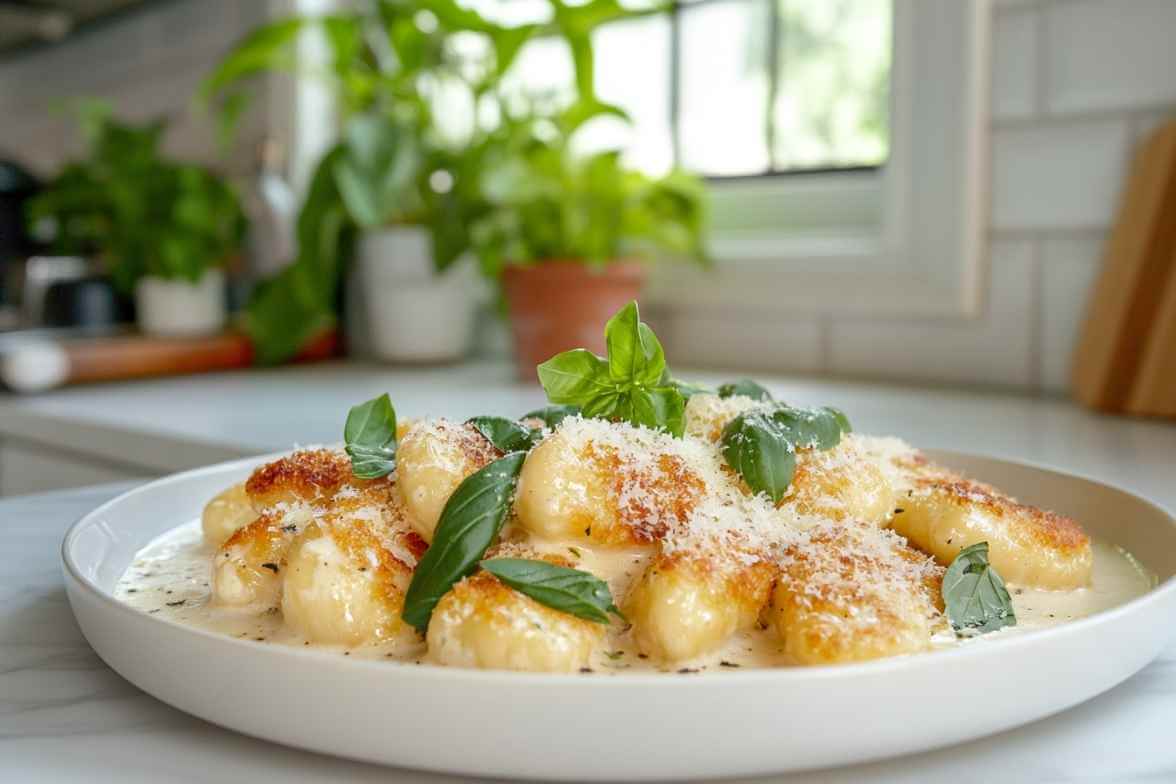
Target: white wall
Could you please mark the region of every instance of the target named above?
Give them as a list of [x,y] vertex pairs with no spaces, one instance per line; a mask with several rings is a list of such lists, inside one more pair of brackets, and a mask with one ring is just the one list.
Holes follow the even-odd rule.
[[[1134,143],[1168,116],[1176,117],[1176,0],[1002,0],[995,5],[992,81],[990,265],[984,316],[977,321],[861,320],[834,315],[798,318],[789,330],[757,330],[753,321],[739,327],[749,341],[762,342],[763,365],[775,369],[976,383],[1054,392],[1065,389],[1069,356]],[[187,104],[201,77],[229,43],[263,17],[266,3],[223,0],[178,0],[62,46],[0,64],[0,152],[16,152],[48,171],[70,151],[70,121],[48,113],[43,95],[106,95],[132,116],[176,115],[177,128],[168,145],[180,152],[205,157],[212,153],[206,120],[192,115]],[[668,345],[689,345],[691,364],[723,365],[728,352],[704,314],[676,325]]]
[[[81,33],[64,43],[0,59],[0,154],[18,158],[41,174],[50,174],[65,160],[79,152],[80,143],[74,118],[68,110],[68,98],[97,97],[109,100],[121,116],[141,120],[165,115],[172,121],[165,148],[178,156],[210,162],[218,157],[211,120],[191,104],[200,81],[234,41],[266,18],[267,4],[261,0],[170,0]],[[261,133],[260,121],[245,126],[241,151],[231,162],[238,167],[248,166],[253,145]],[[264,119],[265,113],[258,111],[253,117]]]

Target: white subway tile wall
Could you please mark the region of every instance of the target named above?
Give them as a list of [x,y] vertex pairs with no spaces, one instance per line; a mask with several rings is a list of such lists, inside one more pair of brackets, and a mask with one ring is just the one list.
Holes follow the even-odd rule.
[[[1066,387],[1066,370],[1088,293],[1116,207],[1133,145],[1166,119],[1176,117],[1176,49],[1170,42],[1176,27],[1176,0],[999,0],[993,6],[991,259],[989,288],[982,315],[974,321],[846,320],[835,315],[797,320],[786,330],[763,330],[748,321],[746,335],[764,341],[764,364],[776,369],[920,378],[1058,392]],[[58,47],[0,62],[0,154],[17,154],[47,172],[66,158],[76,142],[68,118],[48,113],[47,96],[100,94],[129,112],[164,113],[177,118],[172,148],[197,157],[213,154],[205,120],[190,112],[190,95],[199,76],[231,42],[265,15],[267,3],[226,0],[176,0]],[[667,342],[691,341],[697,361],[724,365],[724,347],[709,337],[714,318],[701,313],[692,323],[676,323]]]
[[[0,155],[17,156],[40,174],[48,174],[79,151],[80,140],[70,108],[71,98],[94,97],[108,100],[120,114],[136,119],[164,116],[171,122],[166,149],[198,160],[213,161],[218,155],[209,118],[193,104],[193,96],[201,79],[234,41],[267,17],[267,3],[230,0],[181,0],[162,4],[82,32],[64,44],[8,55],[0,63]],[[243,139],[256,139],[261,113],[257,112],[243,124]]]

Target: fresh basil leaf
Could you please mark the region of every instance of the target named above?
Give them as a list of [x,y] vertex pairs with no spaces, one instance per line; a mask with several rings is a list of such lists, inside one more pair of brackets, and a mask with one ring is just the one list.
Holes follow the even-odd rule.
[[628,419],[622,409],[626,410],[628,398],[615,388],[590,400],[582,407],[582,415],[587,418],[614,419]]
[[352,471],[356,477],[364,479],[380,478],[392,472],[396,465],[396,414],[387,393],[351,408],[346,420],[344,432],[345,449],[351,459]]
[[486,416],[479,416],[467,420],[467,424],[471,425],[498,449],[505,453],[517,451],[528,451],[534,446],[535,438],[533,431],[514,421],[502,417]]
[[480,562],[482,568],[513,589],[551,608],[602,624],[609,624],[609,613],[623,617],[615,605],[607,583],[587,572],[560,566],[539,560],[508,558],[495,558]]
[[950,564],[944,577],[941,590],[948,618],[957,633],[970,634],[984,634],[1008,626],[1016,625],[1016,618],[1010,595],[1002,579],[988,561],[988,542],[980,542],[962,550]]
[[552,403],[584,406],[599,395],[615,391],[610,380],[608,362],[585,349],[575,349],[557,355],[538,366],[537,371],[540,382]]
[[492,462],[465,479],[448,499],[434,533],[433,540],[417,567],[405,597],[402,619],[422,632],[426,629],[435,606],[456,582],[471,573],[499,533],[510,509],[526,453],[520,451],[512,453]]
[[527,413],[520,419],[538,419],[544,422],[547,427],[553,429],[557,427],[566,417],[579,415],[581,412],[579,407],[571,405],[552,405],[533,411]]
[[629,394],[628,403],[631,408],[626,420],[652,428],[663,428],[676,437],[681,437],[684,429],[684,417],[685,401],[677,390],[669,387],[649,389],[635,389]]
[[833,407],[827,406],[822,409],[829,413],[836,420],[840,427],[843,434],[853,432],[852,426],[846,415],[840,409]]
[[775,504],[781,500],[792,480],[796,466],[795,447],[768,416],[760,412],[752,412],[737,417],[725,426],[722,434],[721,449],[727,464],[737,471],[754,493],[766,493]]
[[773,423],[781,430],[796,449],[807,449],[812,448],[826,450],[837,446],[841,439],[842,431],[841,422],[833,410],[821,408],[794,408],[786,406],[778,406],[770,414]]
[[773,400],[771,393],[761,385],[750,379],[744,379],[723,384],[718,388],[719,397],[728,398],[734,396],[745,396],[760,401],[769,401]]
[[678,391],[684,400],[688,401],[693,396],[697,394],[714,394],[714,391],[704,386],[669,378],[663,378],[661,386],[668,386]]
[[651,386],[659,383],[665,370],[664,350],[651,329],[640,321],[637,303],[633,301],[624,307],[607,322],[605,330],[608,359],[609,375],[613,381],[623,383],[627,382]]

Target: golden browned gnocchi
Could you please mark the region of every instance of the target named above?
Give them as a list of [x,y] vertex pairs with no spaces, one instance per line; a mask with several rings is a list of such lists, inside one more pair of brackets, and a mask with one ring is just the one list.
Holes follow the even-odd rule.
[[982,541],[988,543],[990,561],[1005,580],[1022,585],[1055,590],[1080,588],[1089,585],[1093,566],[1091,540],[1076,522],[1064,516],[1019,503],[991,487],[930,466],[919,465],[911,487],[903,497],[890,524],[893,529],[944,564],[950,563],[962,549]]
[[[1090,539],[1073,520],[1018,503],[1000,491],[937,467],[900,440],[853,435],[841,414],[828,409],[796,409],[747,397],[694,394],[686,403],[679,437],[656,427],[580,416],[570,409],[545,409],[523,423],[485,418],[476,426],[439,420],[402,422],[392,431],[394,416],[360,420],[372,439],[357,451],[350,423],[347,449],[305,449],[257,468],[244,484],[228,488],[207,504],[200,521],[204,541],[218,546],[212,560],[209,612],[233,613],[255,625],[236,636],[291,635],[299,645],[322,645],[343,653],[485,669],[568,672],[657,668],[688,673],[718,667],[833,665],[917,653],[1018,624],[1020,590],[1005,592],[1003,582],[1064,592],[1090,584],[1094,554]],[[724,428],[736,417],[761,408],[793,418],[794,425],[775,429],[751,417],[722,444]],[[979,542],[964,561],[945,569],[963,549]]]
[[927,557],[906,546],[899,537],[886,530],[863,526],[824,526],[813,530],[801,541],[785,550],[771,608],[772,626],[783,643],[786,654],[801,665],[838,664],[918,652],[931,648],[933,634],[944,627],[938,596],[943,570]]
[[707,488],[685,454],[667,438],[657,438],[628,425],[616,425],[608,440],[592,438],[592,428],[586,428],[581,421],[571,421],[541,442],[528,456],[519,479],[515,507],[521,527],[534,536],[553,541],[568,540],[611,546],[649,544],[661,538],[671,526],[684,522]]
[[762,608],[767,604],[775,575],[775,566],[764,559],[745,564],[726,557],[704,557],[682,554],[659,554],[649,565],[629,593],[622,608],[632,625],[632,633],[640,651],[659,660],[669,662],[692,659],[719,647],[736,632],[753,628]]
[[780,505],[804,517],[863,522],[879,526],[890,518],[895,507],[897,489],[875,459],[866,452],[853,435],[846,435],[836,447],[828,450],[804,450],[797,454],[795,475]]
[[418,534],[369,507],[328,515],[309,525],[292,543],[286,567],[281,605],[285,620],[297,632],[310,641],[351,646],[398,637],[411,638],[412,634],[400,617],[405,592],[417,562],[426,546]]
[[451,423],[443,419],[416,424],[408,429],[397,450],[397,481],[410,523],[426,541],[431,541],[434,530],[449,497],[463,480],[503,454],[471,425]]
[[245,483],[238,483],[217,494],[204,508],[201,516],[202,530],[205,542],[216,547],[222,545],[233,533],[253,521],[258,516],[245,489]]
[[[593,651],[604,642],[606,626],[550,608],[512,589],[487,572],[480,571],[456,584],[441,600],[434,611],[427,632],[429,656],[438,663],[455,666],[528,671],[573,672],[587,666]],[[522,546],[506,546],[493,554],[498,556],[527,557],[567,567],[572,562],[558,556],[533,552]]]

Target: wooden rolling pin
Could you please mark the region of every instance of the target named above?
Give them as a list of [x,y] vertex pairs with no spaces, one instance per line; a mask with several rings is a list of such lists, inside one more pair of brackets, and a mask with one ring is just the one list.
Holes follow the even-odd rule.
[[[218,371],[251,367],[255,353],[248,338],[238,333],[225,333],[220,335],[197,338],[160,338],[135,335],[82,339],[60,339],[10,336],[0,353],[0,380],[10,389],[20,392],[33,392],[73,384]],[[338,352],[338,333],[332,330],[313,340],[294,361],[312,361],[328,358]]]

